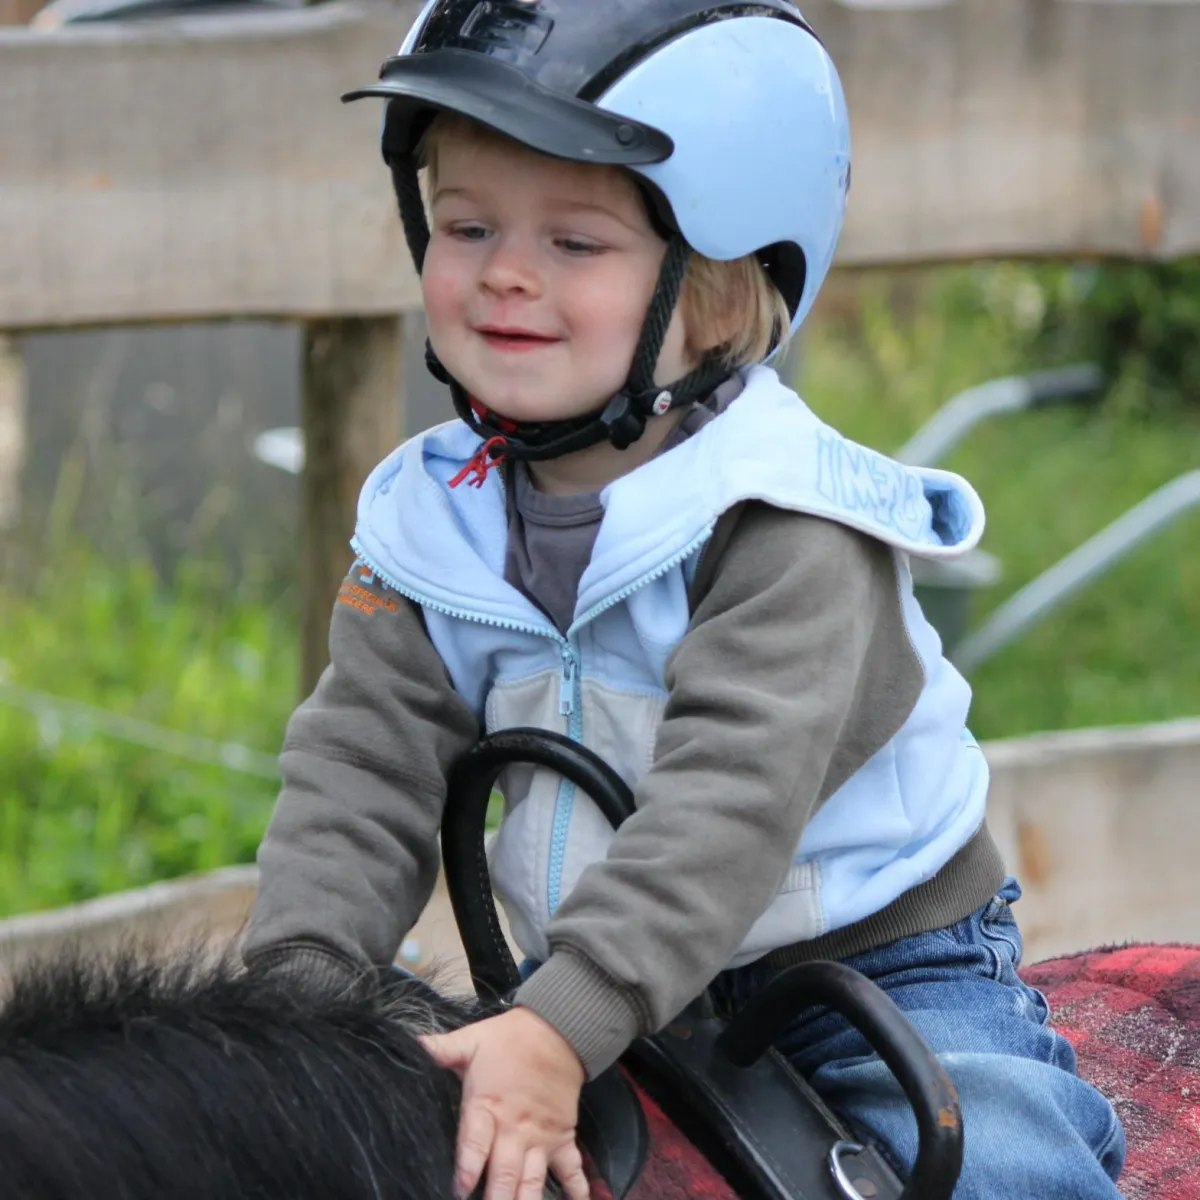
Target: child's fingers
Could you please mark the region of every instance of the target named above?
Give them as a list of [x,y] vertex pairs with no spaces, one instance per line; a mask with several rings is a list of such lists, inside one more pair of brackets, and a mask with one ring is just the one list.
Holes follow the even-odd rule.
[[476,1040],[468,1027],[447,1034],[425,1035],[419,1039],[422,1046],[438,1065],[461,1074],[469,1065],[476,1046]]
[[471,1194],[477,1185],[491,1154],[496,1131],[494,1117],[486,1107],[466,1103],[460,1118],[456,1152],[455,1193],[461,1200]]
[[539,1148],[530,1148],[526,1154],[519,1189],[515,1200],[542,1200],[545,1187],[547,1167],[545,1155]]
[[[518,1192],[524,1183],[527,1154],[523,1140],[502,1136],[495,1139],[487,1165],[487,1181],[484,1200],[515,1200],[518,1195],[524,1196],[524,1192]],[[544,1178],[544,1163],[543,1159],[542,1177]]]
[[565,1192],[568,1200],[589,1200],[590,1193],[583,1167],[582,1156],[576,1144],[573,1140],[562,1147],[551,1157],[550,1168]]

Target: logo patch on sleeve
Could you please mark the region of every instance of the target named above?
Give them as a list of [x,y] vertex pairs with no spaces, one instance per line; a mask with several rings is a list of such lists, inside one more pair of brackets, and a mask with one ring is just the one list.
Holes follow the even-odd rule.
[[399,606],[395,599],[353,582],[348,578],[342,584],[337,597],[337,602],[351,607],[370,615],[374,615],[379,611],[396,612]]

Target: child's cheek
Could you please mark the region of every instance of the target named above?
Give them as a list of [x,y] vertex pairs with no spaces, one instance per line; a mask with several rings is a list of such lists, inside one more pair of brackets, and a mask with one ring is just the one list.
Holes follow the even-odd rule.
[[447,328],[461,319],[463,289],[457,275],[442,258],[431,253],[426,260],[426,266],[421,279],[422,298],[430,330]]

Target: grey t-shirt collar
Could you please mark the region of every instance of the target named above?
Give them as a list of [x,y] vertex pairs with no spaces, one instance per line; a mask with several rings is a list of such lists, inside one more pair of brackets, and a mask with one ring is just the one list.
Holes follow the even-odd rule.
[[[552,494],[536,490],[526,463],[516,463],[505,473],[508,498],[508,531],[504,578],[541,609],[564,634],[574,618],[580,580],[588,564],[604,512],[599,492]],[[736,373],[703,401],[692,402],[654,457],[669,452],[726,409],[741,392],[745,383]]]

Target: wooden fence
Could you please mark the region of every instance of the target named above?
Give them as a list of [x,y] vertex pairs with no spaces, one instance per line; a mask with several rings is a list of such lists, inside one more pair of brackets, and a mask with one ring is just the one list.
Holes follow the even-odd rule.
[[[368,104],[342,107],[339,93],[372,78],[416,14],[415,2],[384,6],[339,0],[313,9],[40,30],[0,29],[0,331],[263,315],[306,322],[303,419],[308,453],[303,485],[305,686],[322,666],[329,607],[346,564],[354,496],[365,473],[401,436],[399,321],[420,302],[377,148],[379,110]],[[853,120],[855,184],[839,263],[882,264],[1000,256],[1178,256],[1200,250],[1200,5],[1196,0],[812,0],[803,9],[840,66]],[[28,15],[26,0],[0,0],[0,20]]]

